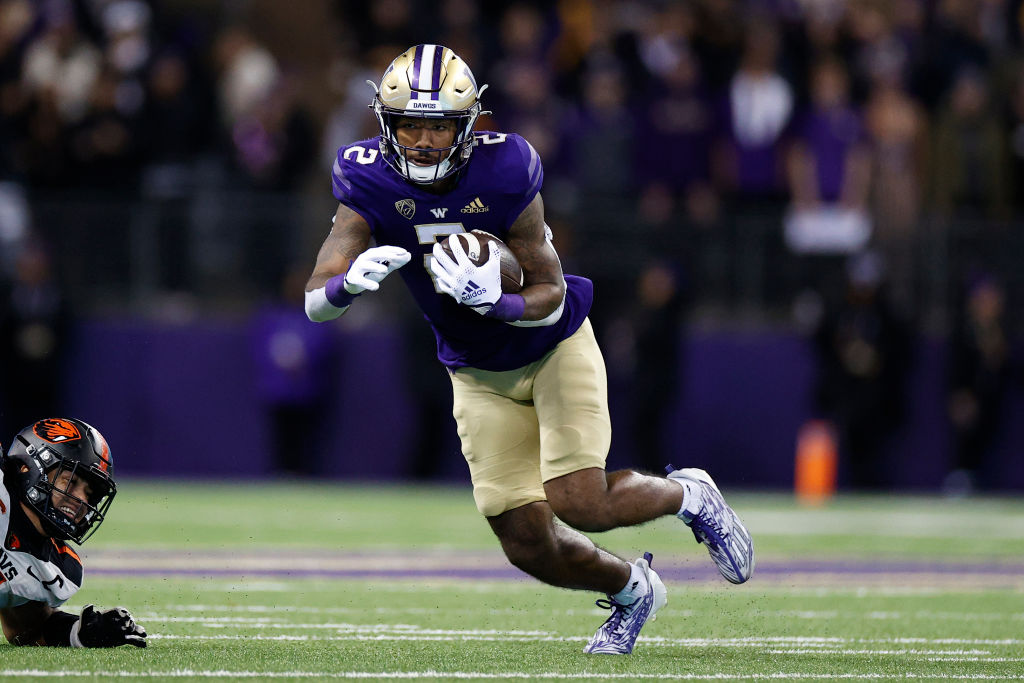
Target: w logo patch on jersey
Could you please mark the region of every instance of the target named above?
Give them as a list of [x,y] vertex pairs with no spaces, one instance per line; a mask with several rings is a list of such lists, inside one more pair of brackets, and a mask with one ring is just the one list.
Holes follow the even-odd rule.
[[46,419],[38,422],[33,426],[34,433],[41,438],[51,443],[58,443],[75,440],[82,437],[76,425],[68,421],[61,419]]

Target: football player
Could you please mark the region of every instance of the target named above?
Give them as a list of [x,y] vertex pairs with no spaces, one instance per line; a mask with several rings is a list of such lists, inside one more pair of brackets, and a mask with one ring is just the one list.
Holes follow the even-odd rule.
[[77,419],[53,418],[40,420],[17,434],[5,456],[0,448],[0,554],[0,614],[4,635],[10,644],[97,648],[127,645],[146,647],[146,632],[123,607],[99,611],[92,605],[85,606],[79,616],[57,609],[79,590],[84,572],[80,557],[65,541],[81,544],[101,525],[116,492],[111,455],[106,441],[96,429]]
[[[340,148],[332,170],[333,192],[340,203],[306,289],[306,315],[318,322],[340,317],[362,293],[376,291],[385,277],[397,269],[436,334],[438,359],[448,369],[454,392],[454,413],[479,512],[486,517],[512,565],[551,585],[607,593],[598,603],[613,613],[584,648],[587,653],[631,653],[640,628],[666,603],[666,591],[647,554],[631,563],[600,549],[583,534],[643,523],[663,515],[677,514],[707,546],[725,578],[739,584],[749,579],[754,565],[752,539],[704,470],[671,470],[667,479],[628,471],[604,471],[611,434],[604,363],[588,318],[593,292],[589,279],[563,273],[544,214],[541,158],[526,140],[512,133],[474,131],[486,85],[479,87],[468,65],[445,46],[424,43],[399,55],[384,73],[371,103],[381,135]],[[449,257],[439,243],[449,235],[475,229],[489,231],[507,244],[522,265],[525,285],[518,294],[502,293],[497,244],[484,264],[475,266],[456,239]]]

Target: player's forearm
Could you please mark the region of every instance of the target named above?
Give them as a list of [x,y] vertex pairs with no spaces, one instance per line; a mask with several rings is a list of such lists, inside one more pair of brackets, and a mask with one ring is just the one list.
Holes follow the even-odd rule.
[[[314,322],[323,322],[335,319],[344,313],[351,301],[331,301],[328,294],[328,284],[337,274],[341,270],[335,262],[339,259],[330,259],[330,263],[319,263],[308,281],[306,285],[304,308],[308,318]],[[337,280],[344,280],[340,276]]]
[[519,326],[544,326],[553,324],[560,319],[565,297],[565,286],[552,283],[540,283],[531,285],[523,289],[520,293],[524,300],[525,306],[522,316],[513,324]]
[[324,322],[338,318],[346,312],[351,302],[346,303],[342,306],[338,306],[331,302],[328,296],[326,285],[305,293],[305,311],[308,318],[313,322]]

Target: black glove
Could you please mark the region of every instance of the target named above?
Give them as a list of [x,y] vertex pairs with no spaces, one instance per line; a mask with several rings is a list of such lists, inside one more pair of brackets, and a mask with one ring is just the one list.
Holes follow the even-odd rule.
[[145,629],[135,623],[131,615],[126,609],[118,607],[98,612],[93,605],[86,605],[82,611],[77,636],[82,646],[92,648],[103,648],[130,645],[137,647],[147,647]]

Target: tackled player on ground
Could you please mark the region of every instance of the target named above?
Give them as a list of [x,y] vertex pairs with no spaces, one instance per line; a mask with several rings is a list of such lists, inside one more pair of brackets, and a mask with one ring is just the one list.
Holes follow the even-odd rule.
[[0,447],[0,586],[0,620],[6,640],[13,645],[29,645],[102,648],[124,645],[146,647],[147,633],[123,607],[101,610],[87,604],[79,615],[59,610],[82,586],[83,570],[81,558],[66,541],[82,544],[102,523],[116,493],[110,449],[100,432],[82,420],[63,418],[41,419],[18,433],[5,455]]

